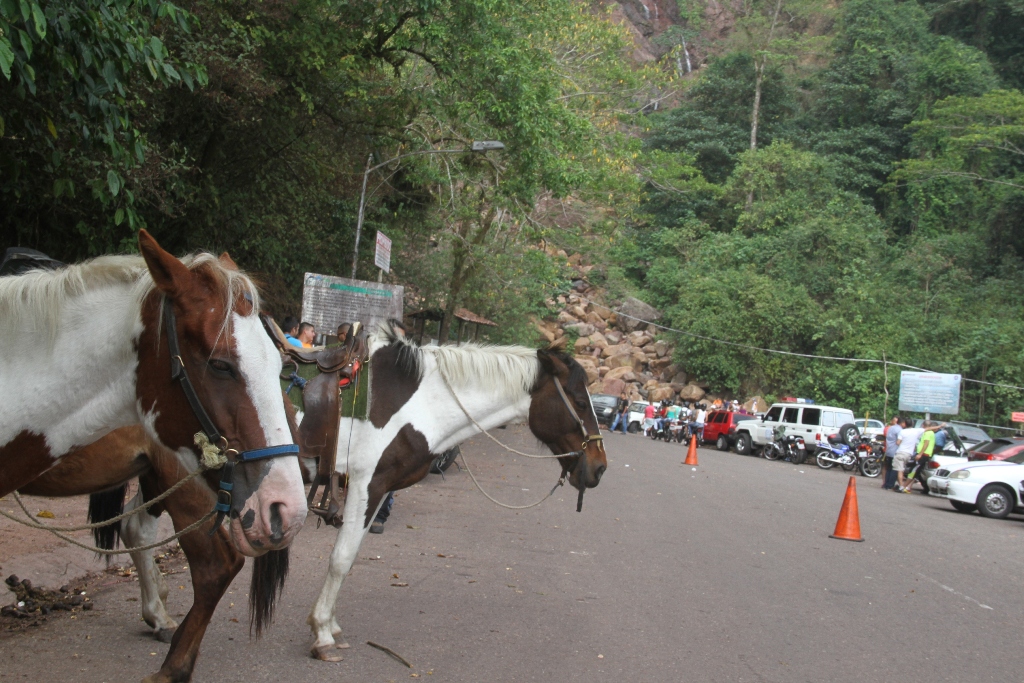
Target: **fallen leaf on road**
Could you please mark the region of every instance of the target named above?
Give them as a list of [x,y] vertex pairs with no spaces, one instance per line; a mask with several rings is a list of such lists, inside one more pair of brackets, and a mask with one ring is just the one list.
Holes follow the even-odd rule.
[[48,510],[43,510],[37,513],[37,517],[50,519],[54,519],[55,517],[54,513]]
[[406,582],[396,582],[389,584],[393,587],[408,587],[408,583]]
[[437,557],[443,558],[447,557],[447,556],[441,553],[439,553],[438,552]]
[[419,527],[407,524],[408,525],[406,525],[408,529],[415,529],[413,530],[419,529]]
[[228,620],[234,623],[239,623],[239,620],[236,618],[231,618]]

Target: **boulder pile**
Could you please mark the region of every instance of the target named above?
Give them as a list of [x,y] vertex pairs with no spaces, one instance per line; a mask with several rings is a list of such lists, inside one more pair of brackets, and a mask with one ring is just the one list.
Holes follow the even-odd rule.
[[620,315],[604,305],[604,293],[581,278],[573,282],[573,291],[548,302],[551,314],[544,319],[534,321],[538,331],[549,343],[568,335],[573,341],[575,357],[587,372],[590,392],[615,395],[625,391],[631,400],[643,399],[654,402],[669,399],[688,402],[716,398],[706,395],[707,384],[689,379],[686,371],[673,360],[673,348],[667,340],[658,337],[660,329],[646,321],[656,321],[662,317],[659,311],[636,298],[628,297],[613,307],[626,315]]

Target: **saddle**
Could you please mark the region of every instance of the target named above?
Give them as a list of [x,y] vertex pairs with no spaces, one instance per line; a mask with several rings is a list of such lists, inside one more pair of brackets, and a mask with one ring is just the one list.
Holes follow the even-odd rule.
[[[360,387],[360,370],[366,361],[368,353],[365,331],[359,330],[359,323],[354,324],[345,344],[318,349],[301,349],[290,344],[274,320],[268,316],[262,316],[265,328],[282,355],[282,380],[291,381],[284,393],[291,399],[291,390],[297,386],[301,392],[301,398],[293,400],[304,413],[296,438],[302,457],[317,459],[317,470],[307,500],[310,510],[332,526],[340,528],[342,524],[342,509],[347,482],[336,470],[338,438],[343,399],[342,392],[352,393],[351,402],[354,414]],[[318,503],[315,499],[320,486],[325,488]]]

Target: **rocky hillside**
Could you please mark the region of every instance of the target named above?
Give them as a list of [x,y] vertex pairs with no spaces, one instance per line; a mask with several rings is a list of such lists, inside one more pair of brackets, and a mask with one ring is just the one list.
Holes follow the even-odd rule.
[[712,400],[717,397],[706,395],[707,384],[696,380],[690,380],[685,370],[674,361],[673,347],[668,339],[659,336],[659,330],[655,325],[638,322],[635,318],[651,321],[659,320],[661,313],[641,300],[629,297],[620,302],[608,301],[603,291],[587,282],[586,275],[591,267],[583,264],[579,255],[567,256],[563,250],[552,250],[552,255],[567,259],[577,275],[572,292],[548,302],[551,313],[543,320],[534,321],[538,331],[550,343],[567,335],[572,343],[576,358],[587,371],[591,392],[618,395],[624,390],[632,399],[698,401],[705,398]]

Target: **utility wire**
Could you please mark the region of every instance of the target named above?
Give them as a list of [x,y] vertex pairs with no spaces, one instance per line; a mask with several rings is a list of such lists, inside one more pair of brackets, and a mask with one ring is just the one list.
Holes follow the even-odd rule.
[[[880,359],[840,357],[801,353],[767,348],[723,340],[708,336],[677,329],[663,325],[621,312],[577,294],[578,298],[590,304],[624,317],[628,318],[669,331],[721,344],[769,353],[814,359],[850,362],[871,363],[896,366],[929,373],[935,373],[935,371],[902,363]],[[1014,385],[977,380],[961,376],[963,381],[990,386],[1007,388],[1024,391],[1024,387]]]

